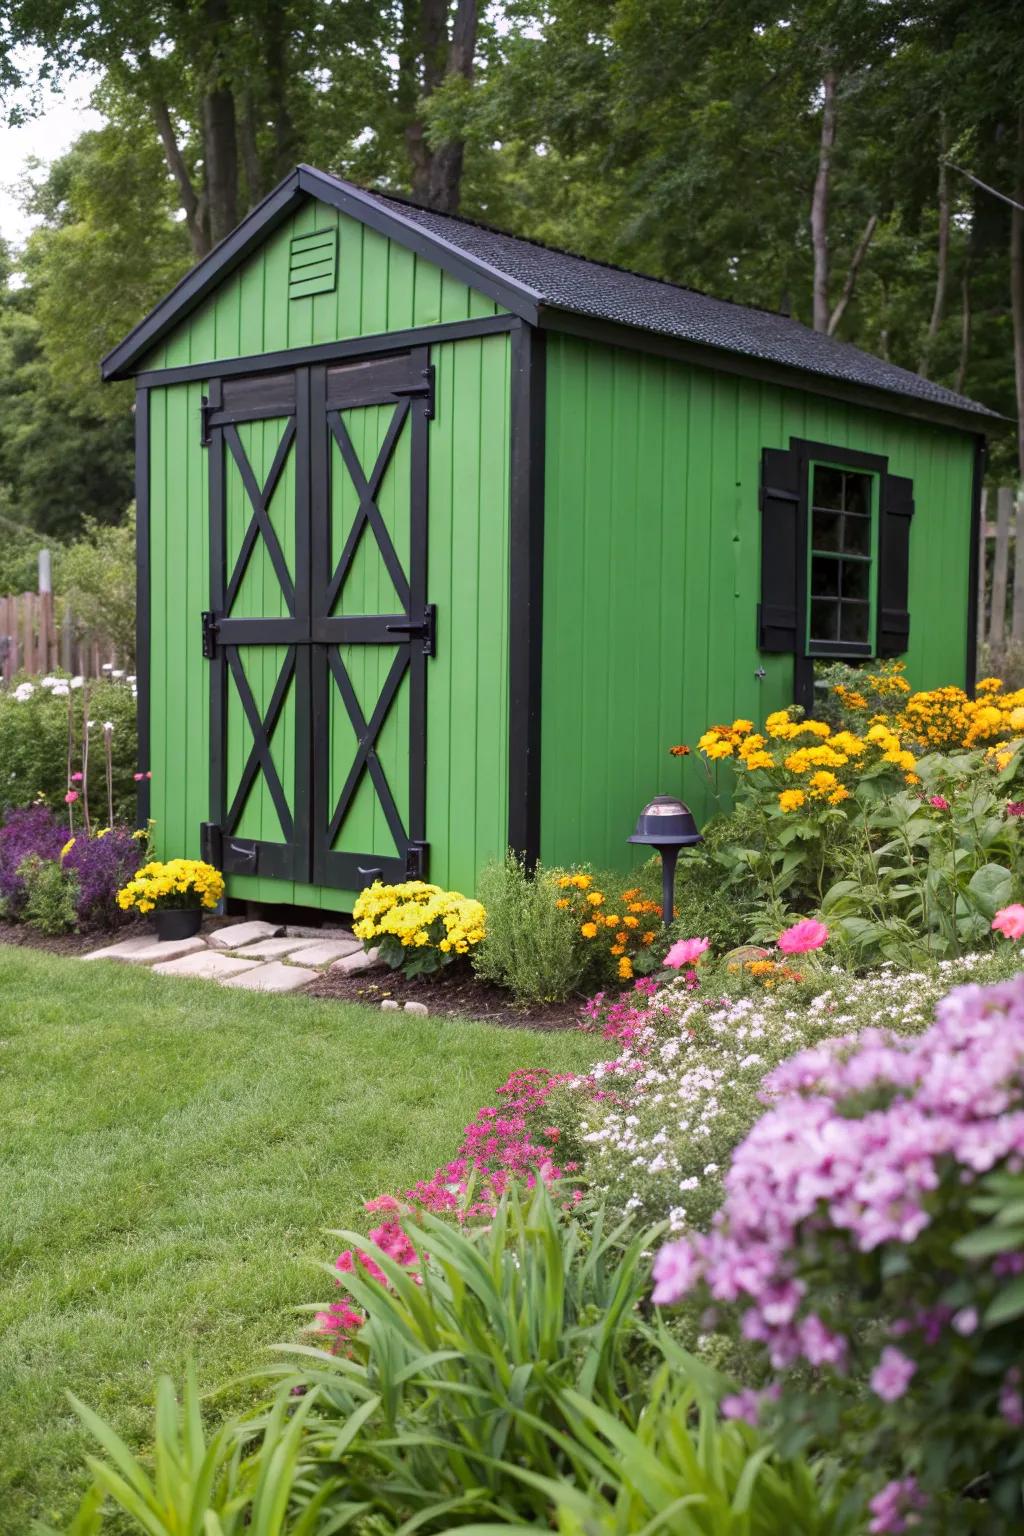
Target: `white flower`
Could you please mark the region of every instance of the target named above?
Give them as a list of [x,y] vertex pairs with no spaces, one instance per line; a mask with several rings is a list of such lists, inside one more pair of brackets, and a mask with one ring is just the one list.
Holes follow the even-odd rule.
[[103,722],[103,729],[105,734],[112,734],[114,729],[114,723],[108,720]]
[[48,689],[55,688],[61,680],[51,675],[47,675],[40,680],[40,686]]
[[51,697],[68,697],[70,693],[70,689],[66,683],[58,682],[51,688]]
[[21,683],[13,690],[13,698],[19,702],[27,701],[35,691],[34,685],[30,682],[26,681]]
[[113,663],[106,663],[102,665],[102,670],[105,672],[113,672]]
[[122,678],[126,675],[124,669],[113,669],[110,675],[114,678]]
[[70,688],[75,689],[82,688],[85,679],[81,676],[74,676],[69,681]]

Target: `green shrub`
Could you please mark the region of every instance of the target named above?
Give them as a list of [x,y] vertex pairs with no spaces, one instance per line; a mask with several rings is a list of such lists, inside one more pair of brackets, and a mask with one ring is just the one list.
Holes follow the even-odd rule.
[[22,920],[45,934],[53,936],[71,931],[77,925],[76,906],[78,894],[78,879],[73,872],[65,870],[62,863],[44,859],[32,854],[19,865],[18,874],[24,885],[25,896],[21,914]]
[[523,1004],[562,1001],[577,993],[587,980],[594,978],[598,954],[581,935],[578,923],[570,910],[555,906],[560,896],[556,872],[539,868],[530,875],[520,861],[510,854],[504,862],[487,865],[478,879],[478,896],[486,911],[486,938],[473,953],[473,968],[482,979],[507,988]]
[[[696,1536],[833,1536],[855,1529],[821,1471],[800,1458],[782,1462],[754,1428],[718,1420],[718,1403],[730,1384],[646,1323],[637,1303],[650,1278],[646,1251],[658,1230],[609,1229],[599,1208],[586,1214],[564,1209],[541,1183],[534,1191],[513,1190],[484,1228],[460,1231],[427,1214],[401,1223],[416,1249],[420,1285],[405,1267],[352,1233],[342,1234],[387,1275],[383,1285],[358,1263],[341,1280],[367,1316],[345,1355],[293,1346],[272,1411],[205,1442],[193,1384],[180,1416],[167,1385],[158,1404],[153,1481],[95,1415],[82,1415],[114,1465],[97,1463],[98,1483],[148,1536],[190,1531],[326,1533],[344,1528],[363,1533],[544,1530],[621,1536],[647,1529]],[[266,1433],[264,1446],[246,1460],[241,1446],[254,1429]],[[100,1528],[82,1524],[77,1536]]]
[[87,625],[90,631],[103,636],[115,647],[123,665],[134,666],[136,607],[136,520],[134,504],[120,523],[105,524],[91,518],[84,519],[83,534],[63,550],[59,571],[59,591],[76,621]]
[[[0,820],[8,809],[27,806],[42,798],[53,810],[65,815],[64,797],[67,790],[69,707],[71,702],[72,772],[82,771],[83,687],[78,687],[65,694],[32,679],[20,679],[6,689],[0,686]],[[97,827],[108,824],[108,810],[102,724],[112,722],[113,791],[115,820],[134,823],[136,814],[136,704],[132,689],[125,681],[94,680],[87,683],[88,718],[95,723],[90,734],[87,789],[92,818]],[[81,796],[74,813],[75,826],[81,826]]]

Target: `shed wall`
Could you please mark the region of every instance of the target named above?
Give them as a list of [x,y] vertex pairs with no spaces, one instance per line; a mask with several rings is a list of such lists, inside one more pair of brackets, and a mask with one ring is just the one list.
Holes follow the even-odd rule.
[[[489,316],[502,312],[499,307],[428,261],[325,204],[311,200],[280,227],[185,320],[146,357],[143,368],[154,369],[228,359],[435,324]],[[331,292],[289,300],[289,244],[293,235],[338,228],[337,287]]]
[[[507,824],[508,701],[509,338],[505,334],[435,345],[436,417],[429,429],[429,596],[438,608],[438,655],[427,667],[427,818],[431,878],[470,892],[481,863],[504,850]],[[200,613],[209,605],[208,455],[199,442],[200,383],[150,389],[151,703],[151,806],[157,857],[199,856],[199,825],[209,817],[209,665],[201,655]],[[349,910],[353,894],[269,879],[231,876],[229,896]]]
[[911,534],[909,679],[916,688],[964,682],[974,439],[967,434],[643,354],[549,333],[547,348],[547,411],[542,739],[541,854],[544,861],[628,867],[631,852],[624,842],[644,801],[657,793],[683,793],[702,819],[714,813],[716,797],[694,755],[682,765],[667,755],[671,744],[695,741],[709,724],[744,716],[757,721],[793,700],[793,658],[759,653],[755,639],[760,582],[759,466],[763,447],[787,448],[791,435],[888,456],[891,472],[913,478],[916,508]]

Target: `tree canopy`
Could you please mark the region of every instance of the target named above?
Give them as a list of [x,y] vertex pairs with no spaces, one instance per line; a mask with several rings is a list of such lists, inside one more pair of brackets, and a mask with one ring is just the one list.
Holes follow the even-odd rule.
[[[483,10],[476,0],[246,0],[81,0],[9,0],[0,39],[0,90],[25,77],[25,57],[49,79],[86,66],[101,72],[95,99],[106,123],[31,177],[30,203],[40,222],[22,252],[0,252],[0,493],[20,522],[55,530],[121,517],[130,497],[130,400],[124,387],[100,387],[95,364],[101,355],[297,161],[305,160],[357,181],[410,192],[421,201],[736,300],[781,310],[976,397],[1013,419],[1024,396],[1024,209],[1024,107],[1024,14],[1011,0],[777,0],[504,0]],[[993,438],[992,475],[1002,479],[1021,474],[1024,446],[1010,426]],[[21,288],[7,288],[3,263],[16,266]]]

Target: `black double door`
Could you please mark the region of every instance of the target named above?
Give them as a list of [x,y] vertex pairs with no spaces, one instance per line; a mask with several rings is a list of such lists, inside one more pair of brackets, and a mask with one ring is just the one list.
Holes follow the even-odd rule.
[[425,872],[426,685],[428,659],[434,652],[434,613],[427,601],[427,432],[433,404],[432,375],[426,348],[397,355],[212,382],[204,410],[204,437],[209,451],[211,605],[203,617],[203,645],[212,667],[210,822],[204,830],[206,848],[226,872],[356,890],[378,877],[389,882]]

